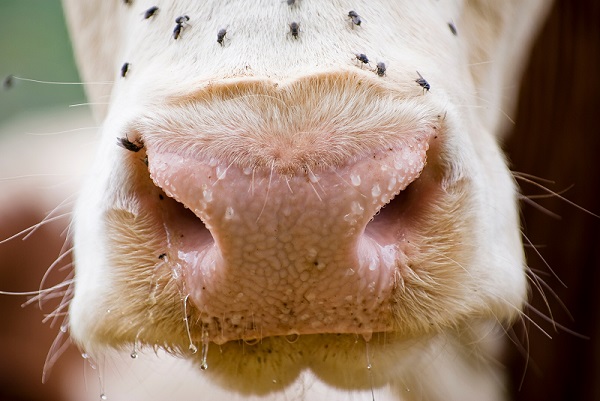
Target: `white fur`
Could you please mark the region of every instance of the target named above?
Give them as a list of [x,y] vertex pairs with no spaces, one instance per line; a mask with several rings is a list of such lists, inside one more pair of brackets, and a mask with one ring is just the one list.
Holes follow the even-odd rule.
[[[429,258],[421,263],[430,276],[407,273],[403,283],[407,288],[397,312],[398,328],[384,340],[368,343],[315,336],[295,344],[273,343],[274,358],[286,359],[291,349],[315,349],[329,341],[332,348],[318,351],[307,365],[267,365],[268,375],[243,358],[255,352],[260,356],[267,346],[222,347],[222,366],[202,373],[212,383],[197,391],[198,397],[210,390],[230,399],[212,386],[238,391],[249,398],[364,399],[373,387],[378,399],[498,400],[503,398],[502,376],[490,361],[496,357],[496,325],[511,322],[518,314],[527,292],[514,184],[497,142],[503,132],[529,43],[549,4],[544,1],[376,1],[359,2],[298,0],[292,8],[277,0],[156,2],[160,13],[148,20],[142,20],[143,11],[154,4],[139,0],[128,6],[120,2],[64,0],[81,74],[88,82],[115,81],[111,86],[90,84],[87,88],[91,102],[110,100],[109,107],[97,106],[95,111],[102,124],[100,144],[75,212],[76,288],[70,308],[70,335],[87,351],[100,356],[106,347],[126,347],[136,341],[163,347],[185,356],[186,340],[177,291],[163,299],[160,324],[147,324],[149,310],[144,310],[145,295],[132,290],[154,266],[148,251],[156,237],[135,234],[137,227],[155,227],[142,220],[146,210],[136,194],[144,189],[142,165],[114,143],[117,137],[140,135],[155,147],[193,148],[212,157],[224,157],[237,143],[230,131],[206,132],[216,123],[200,118],[214,111],[214,121],[230,121],[243,112],[268,106],[274,109],[288,95],[308,110],[322,112],[322,120],[337,117],[340,103],[366,108],[378,101],[383,115],[402,101],[419,119],[408,123],[400,116],[393,124],[411,128],[426,120],[440,130],[440,167],[444,172],[442,187],[456,202],[440,206],[456,205],[457,216],[445,210],[431,210],[431,227],[449,234],[443,236],[436,231],[422,233],[421,244],[427,244]],[[335,128],[345,132],[362,123],[374,132],[383,125],[378,113],[358,117],[354,112]],[[379,77],[366,66],[359,66],[354,53],[366,53],[373,64],[383,60],[387,66],[386,77]],[[170,106],[199,99],[207,103],[204,113]],[[175,17],[185,14],[191,16],[177,40],[172,37]],[[354,8],[364,19],[361,27],[352,27],[346,13]],[[256,89],[261,95],[253,98],[242,88],[277,84],[277,90]],[[277,126],[263,126],[262,146],[269,145]],[[426,94],[415,82],[418,70],[432,87]],[[225,47],[215,43],[218,29],[228,26]],[[301,22],[298,40],[289,35],[288,23]],[[119,76],[122,63],[131,63],[126,78]],[[294,123],[306,117],[300,112],[288,116]],[[294,87],[295,83],[315,78],[317,83]],[[366,370],[366,354],[373,358],[373,370]],[[454,37],[447,25],[452,20],[459,33]],[[211,360],[218,360],[219,350],[212,348]],[[181,126],[172,136],[165,127]],[[241,166],[252,165],[251,157],[239,162]],[[327,93],[343,92],[338,100]],[[140,254],[129,256],[139,244]],[[359,82],[370,90],[355,89]],[[297,147],[308,146],[299,138]],[[171,319],[173,327],[161,322]]]

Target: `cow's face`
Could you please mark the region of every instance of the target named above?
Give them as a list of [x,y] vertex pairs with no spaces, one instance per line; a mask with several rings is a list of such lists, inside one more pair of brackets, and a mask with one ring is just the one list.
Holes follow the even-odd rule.
[[[155,3],[85,2],[72,0],[67,10],[83,75],[87,81],[114,81],[113,85],[89,85],[91,101],[110,104],[95,109],[104,119],[97,156],[75,211],[76,292],[70,308],[71,334],[84,349],[98,353],[104,346],[119,347],[134,343],[164,347],[192,360],[226,386],[248,392],[265,393],[283,389],[303,371],[344,390],[406,381],[416,364],[436,364],[436,354],[451,344],[470,349],[479,348],[490,323],[506,322],[518,315],[526,290],[514,185],[496,141],[504,115],[519,76],[522,55],[544,7],[532,1],[523,6],[506,2],[378,1],[348,3],[298,0],[292,5],[277,0],[156,2],[158,9],[151,17],[144,13]],[[458,359],[475,358],[467,352]]]

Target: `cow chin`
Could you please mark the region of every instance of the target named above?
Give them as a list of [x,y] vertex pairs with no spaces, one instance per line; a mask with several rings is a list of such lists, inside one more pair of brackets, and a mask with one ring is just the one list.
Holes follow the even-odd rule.
[[[509,20],[495,5],[443,11],[462,14],[464,43],[443,23],[444,33],[438,32],[438,21],[447,14],[433,14],[433,5],[365,4],[363,13],[372,11],[371,25],[391,17],[403,22],[378,32],[340,17],[336,4],[322,4],[318,9],[303,0],[293,7],[306,7],[312,19],[302,21],[299,30],[275,34],[277,26],[289,27],[287,5],[274,2],[263,9],[248,9],[243,18],[227,7],[185,4],[186,22],[169,7],[140,24],[140,4],[113,11],[109,5],[93,12],[121,15],[120,24],[110,35],[119,35],[125,59],[117,59],[94,34],[74,41],[86,79],[114,78],[109,108],[95,111],[104,118],[97,155],[78,200],[74,219],[75,293],[69,309],[70,335],[88,354],[98,355],[106,348],[154,347],[193,361],[198,370],[221,386],[251,395],[283,391],[305,374],[341,392],[387,387],[395,394],[408,387],[421,389],[418,397],[465,399],[500,393],[488,374],[496,352],[494,331],[518,317],[527,292],[514,183],[497,142],[501,126],[495,106],[501,107],[501,94],[471,108],[483,90],[502,87],[505,79],[517,76],[521,53],[493,35],[508,31],[502,22]],[[98,22],[80,17],[92,10],[76,1],[68,9],[73,31],[92,30]],[[226,41],[215,43],[203,40],[217,17],[233,19]],[[514,65],[472,70],[465,66],[490,56],[491,49],[515,61]],[[450,397],[426,382],[441,381],[448,386],[479,376],[479,385],[459,389]],[[387,70],[368,66],[354,48],[359,45],[387,60]],[[85,58],[92,43],[112,73]],[[415,20],[429,37],[414,36]],[[90,85],[92,100],[106,95]],[[432,16],[428,23],[416,17],[424,13]],[[265,32],[252,29],[258,22]],[[516,18],[515,8],[505,13]],[[544,7],[531,6],[531,14]]]

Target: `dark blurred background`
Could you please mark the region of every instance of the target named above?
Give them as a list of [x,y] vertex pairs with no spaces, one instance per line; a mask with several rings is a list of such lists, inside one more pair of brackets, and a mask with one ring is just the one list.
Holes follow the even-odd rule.
[[[530,174],[550,182],[541,183],[556,193],[566,190],[562,195],[578,205],[600,215],[600,143],[600,0],[560,0],[555,2],[554,8],[535,45],[524,79],[514,126],[504,145],[513,171]],[[556,218],[522,202],[523,231],[565,285],[557,279],[531,247],[526,250],[529,267],[551,288],[544,288],[553,319],[568,330],[559,329],[530,309],[527,314],[550,335],[550,339],[531,323],[517,324],[513,337],[526,349],[525,353],[515,345],[510,345],[506,365],[511,378],[510,392],[515,400],[600,400],[600,251],[600,220],[555,197],[531,199],[561,218]],[[77,81],[59,0],[0,0],[0,76],[2,80],[7,74],[52,81]],[[60,368],[47,385],[40,386],[41,371],[46,353],[57,330],[40,325],[42,315],[32,307],[22,310],[19,305],[26,299],[0,296],[0,401],[62,400],[59,390]],[[13,241],[11,246],[0,246],[0,289],[29,290],[36,288],[43,273],[56,255],[62,241],[47,242],[44,237],[55,238],[61,227],[51,230],[26,244]],[[65,109],[67,105],[84,101],[82,87],[75,86],[40,85],[16,81],[11,91],[0,90],[0,126],[15,115],[48,107]],[[0,213],[0,234],[3,238],[16,231],[8,220],[19,213],[12,205],[10,216]],[[549,317],[550,312],[539,292],[532,288],[530,302],[533,308]],[[19,225],[23,228],[40,220],[44,215],[29,211]],[[534,196],[546,193],[527,182],[520,182],[524,194]],[[38,245],[52,250],[47,257],[30,250]]]
[[[514,171],[527,173],[555,182],[544,185],[557,192],[570,188],[561,195],[588,210],[600,215],[600,31],[600,1],[594,0],[555,0],[554,8],[536,43],[521,86],[520,101],[514,128],[505,146]],[[531,324],[527,324],[529,365],[524,373],[525,357],[514,350],[509,365],[513,380],[513,390],[516,400],[600,400],[600,219],[583,212],[563,201],[554,197],[534,200],[561,218],[557,220],[522,202],[522,211],[524,232],[565,285],[559,283],[532,248],[526,249],[528,264],[555,291],[545,290],[554,320],[570,330],[590,338],[584,339],[554,327],[531,311],[527,314],[553,337],[548,338]],[[534,308],[548,316],[549,312],[539,292],[533,289],[530,302]],[[542,194],[534,186],[520,182],[524,194]],[[558,299],[565,305],[572,317],[563,309]]]

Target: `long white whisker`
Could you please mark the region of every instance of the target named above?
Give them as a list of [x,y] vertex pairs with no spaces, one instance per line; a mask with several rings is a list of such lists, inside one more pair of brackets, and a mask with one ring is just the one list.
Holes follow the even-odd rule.
[[555,192],[532,180],[524,177],[515,175],[515,177],[531,184],[553,195],[567,203],[575,207],[580,210],[600,219],[600,215],[598,215],[580,206],[559,194],[559,193]]
[[13,235],[12,236],[0,241],[0,245],[8,242],[20,236],[25,234],[29,235],[31,231],[36,229],[40,227],[41,225],[50,223],[51,222],[67,217],[71,215],[71,212],[67,213],[66,213],[47,219],[40,223],[38,223],[23,230]]
[[72,82],[50,81],[38,80],[16,76],[12,76],[12,78],[17,80],[29,82],[45,84],[62,85],[110,85],[114,83],[114,81],[96,82]]
[[91,130],[95,130],[101,128],[98,126],[92,126],[90,127],[81,127],[72,129],[53,132],[39,133],[26,133],[26,135],[35,136],[50,136],[69,133],[80,131]]

